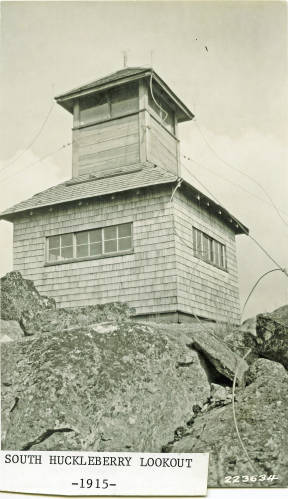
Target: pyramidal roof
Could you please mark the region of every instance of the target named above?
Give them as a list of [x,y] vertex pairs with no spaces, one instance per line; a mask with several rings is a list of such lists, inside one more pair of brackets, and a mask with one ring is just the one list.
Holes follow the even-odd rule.
[[74,99],[96,92],[118,85],[149,77],[153,79],[166,94],[169,99],[176,105],[178,112],[178,121],[181,122],[193,119],[194,115],[188,108],[159,76],[152,67],[127,67],[95,80],[58,95],[55,98],[58,104],[59,104],[71,113],[73,112],[73,105]]
[[[177,176],[154,164],[147,162],[145,163],[140,163],[116,169],[113,171],[94,174],[85,174],[66,181],[36,194],[32,197],[13,206],[0,213],[0,219],[11,221],[22,213],[49,207],[83,200],[143,188],[147,188],[159,185],[175,184],[180,180]],[[249,230],[224,208],[205,195],[187,181],[183,180],[182,184],[186,191],[188,196],[195,200],[199,203],[200,198],[203,206],[207,208],[228,225],[237,234],[243,233],[248,234]]]
[[124,78],[136,76],[144,74],[148,71],[149,72],[153,71],[152,68],[146,67],[127,67],[92,81],[91,82],[81,86],[73,88],[73,89],[55,97],[56,101],[62,97],[69,95],[73,93],[92,88],[96,88],[105,84],[115,82]]

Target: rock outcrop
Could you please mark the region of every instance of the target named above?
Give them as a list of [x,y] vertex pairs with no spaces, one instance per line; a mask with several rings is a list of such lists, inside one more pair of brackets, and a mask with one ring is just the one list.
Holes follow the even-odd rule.
[[[197,352],[190,349],[182,342],[175,342],[149,325],[123,322],[98,332],[92,328],[71,332],[44,333],[40,336],[23,341],[2,346],[2,355],[5,360],[2,375],[2,398],[4,402],[2,418],[2,449],[125,451],[141,451],[160,452],[164,442],[173,439],[175,429],[186,424],[190,417],[195,404],[203,405],[210,393],[210,386]],[[187,365],[187,352],[190,360]]]
[[[131,316],[133,312],[126,304],[118,303],[56,310],[54,299],[40,296],[33,283],[22,278],[20,274],[13,272],[1,279],[2,293],[2,343],[1,348],[2,416],[2,449],[19,450],[63,450],[177,452],[210,452],[209,487],[288,486],[288,395],[287,354],[288,348],[287,307],[282,307],[273,313],[261,315],[246,322],[242,327],[219,331],[220,326],[211,323],[173,324],[135,322]],[[259,477],[263,475],[277,478],[258,481],[234,481],[225,477]],[[233,382],[236,371],[235,416],[245,452],[237,436],[233,411]]]
[[118,321],[127,320],[135,311],[124,303],[111,303],[71,308],[56,308],[55,299],[40,295],[33,282],[23,278],[20,272],[10,272],[1,278],[1,319],[8,321],[18,321],[19,325],[26,336],[40,334],[43,332],[60,332],[80,329],[94,323],[109,321]]
[[[244,389],[237,391],[237,400],[235,404],[235,410],[238,427],[244,445],[252,463],[252,468],[237,437],[231,404],[209,409],[195,418],[191,427],[187,427],[181,438],[166,450],[170,452],[209,452],[209,478],[208,487],[259,487],[263,486],[286,487],[288,483],[288,376],[284,368],[281,364],[264,359],[259,359],[252,365],[251,372],[247,374],[251,383]],[[253,480],[265,474],[270,480]],[[247,481],[242,481],[241,477],[253,477]],[[231,477],[239,477],[235,483]],[[274,474],[275,480],[270,479]]]
[[224,341],[231,350],[243,357],[248,351],[249,353],[246,359],[250,364],[257,359],[262,357],[282,363],[286,369],[288,366],[288,307],[284,306],[271,313],[257,315],[255,319],[250,319],[243,324],[240,328],[235,328],[225,337]]
[[287,370],[288,368],[288,321],[284,322],[284,319],[275,319],[273,315],[267,314],[261,314],[257,316],[256,335],[256,350],[258,355],[282,363]]
[[24,313],[30,313],[31,318],[39,312],[48,309],[56,309],[55,300],[45,296],[41,296],[31,280],[23,279],[20,272],[10,272],[0,279],[1,294],[1,318],[5,320],[17,320],[20,324]]

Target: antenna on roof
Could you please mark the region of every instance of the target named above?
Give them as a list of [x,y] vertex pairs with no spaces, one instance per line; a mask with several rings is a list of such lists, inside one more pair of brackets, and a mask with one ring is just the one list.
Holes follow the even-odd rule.
[[151,50],[150,53],[150,65],[152,69],[153,67],[153,60],[154,50]]
[[123,63],[125,69],[127,66],[127,51],[122,51],[123,55]]

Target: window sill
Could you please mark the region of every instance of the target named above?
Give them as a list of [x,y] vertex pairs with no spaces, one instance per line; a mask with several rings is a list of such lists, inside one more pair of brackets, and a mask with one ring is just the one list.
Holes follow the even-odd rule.
[[194,255],[194,257],[200,260],[208,265],[213,267],[224,272],[228,273],[228,269],[226,265],[226,267],[222,267],[217,265],[202,258],[196,255]]
[[59,265],[74,263],[82,262],[84,261],[97,260],[104,259],[121,256],[129,255],[134,253],[134,249],[126,251],[121,252],[113,253],[97,256],[91,256],[80,258],[74,258],[65,260],[57,261],[45,262],[44,267]]
[[93,121],[81,124],[80,123],[76,126],[73,127],[72,130],[78,130],[96,125],[104,124],[111,121],[118,120],[122,118],[133,116],[139,114],[139,112],[142,110],[136,110],[128,113],[124,113],[118,116],[111,117],[100,120],[93,120]]

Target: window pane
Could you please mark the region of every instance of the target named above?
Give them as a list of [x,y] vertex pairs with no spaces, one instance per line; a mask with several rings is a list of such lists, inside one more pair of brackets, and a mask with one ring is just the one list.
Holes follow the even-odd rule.
[[101,255],[102,253],[102,242],[98,243],[94,243],[90,245],[90,255],[93,256]]
[[125,224],[119,225],[118,230],[118,238],[125,237],[131,236],[131,224],[129,223],[127,224]]
[[61,256],[65,259],[73,258],[73,248],[72,246],[68,246],[66,247],[62,247],[61,252]]
[[138,109],[138,84],[129,84],[131,85],[126,85],[116,88],[112,89],[110,93],[111,105],[111,116],[114,117],[119,116],[139,110]]
[[49,248],[56,248],[60,246],[60,236],[51,236],[53,237],[49,237]]
[[197,232],[195,228],[193,228],[193,245],[194,253],[197,254]]
[[197,250],[198,256],[203,256],[202,249],[202,235],[200,231],[198,230],[196,230],[197,236]]
[[106,227],[104,230],[104,238],[105,240],[116,239],[117,235],[116,234],[116,228],[115,226],[113,227]]
[[49,249],[49,261],[58,260],[60,257],[60,247],[52,249]]
[[131,237],[126,237],[128,238],[122,238],[118,240],[118,250],[121,251],[127,250],[131,249],[132,245],[132,241]]
[[100,94],[87,97],[80,100],[80,125],[85,124],[91,122],[100,121],[110,118],[109,111],[109,105],[105,94]]
[[210,237],[209,239],[209,261],[212,262],[213,262],[213,241]]
[[219,266],[220,265],[219,252],[219,244],[216,240],[215,243],[215,264]]
[[108,241],[104,241],[104,251],[105,253],[109,253],[116,252],[117,250],[117,240],[110,240]]
[[88,245],[81,245],[77,246],[77,258],[85,257],[88,256]]
[[61,244],[62,248],[64,246],[72,246],[73,244],[73,240],[71,232],[70,234],[61,235]]
[[220,262],[222,267],[225,268],[225,247],[221,244]]
[[101,242],[102,238],[102,233],[101,229],[98,229],[90,231],[89,232],[90,243]]
[[159,93],[154,90],[153,92],[156,102],[154,100],[150,91],[148,100],[149,102],[149,106],[152,110],[158,117],[164,126],[170,131],[174,133],[173,113],[166,103],[160,95]]
[[76,234],[76,244],[78,245],[83,244],[87,244],[88,246],[88,232],[83,232]]
[[202,238],[203,242],[203,258],[206,260],[210,259],[209,258],[209,253],[208,242],[208,238],[207,236],[203,234]]

